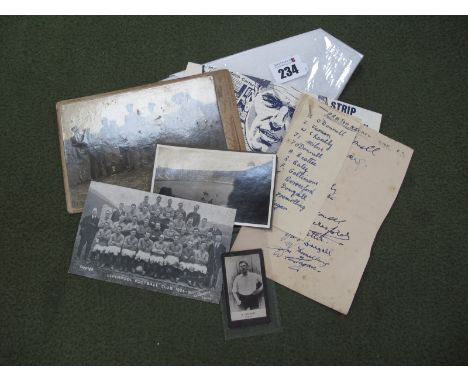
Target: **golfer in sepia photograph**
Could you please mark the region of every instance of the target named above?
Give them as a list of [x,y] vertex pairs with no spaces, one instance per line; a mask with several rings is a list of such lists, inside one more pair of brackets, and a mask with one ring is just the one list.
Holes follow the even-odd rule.
[[248,323],[268,322],[268,310],[265,291],[266,287],[266,281],[261,250],[250,250],[252,251],[232,252],[223,256],[223,276],[225,280],[225,294],[226,304],[229,308],[229,321],[234,325],[244,325]]
[[219,302],[222,284],[221,269],[221,257],[230,246],[235,214],[235,210],[218,206],[179,199],[97,182],[91,182],[74,247],[69,272],[88,277],[215,303]]
[[152,186],[152,192],[237,209],[235,224],[240,225],[266,228],[270,228],[272,198],[274,186],[276,155],[274,154],[198,149],[161,145],[157,145]]

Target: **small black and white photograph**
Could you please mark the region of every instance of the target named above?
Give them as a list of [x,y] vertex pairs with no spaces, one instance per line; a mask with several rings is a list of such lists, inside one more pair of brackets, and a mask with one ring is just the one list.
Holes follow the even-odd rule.
[[229,327],[236,327],[254,324],[265,323],[270,321],[266,289],[266,280],[263,257],[263,253],[261,249],[251,250],[227,253],[223,257],[223,263],[224,297],[226,302]]
[[[231,84],[229,73],[225,71],[210,74],[147,85],[141,87],[59,102],[57,108],[60,139],[62,151],[62,162],[68,211],[72,213],[81,212],[89,185],[92,180],[146,191],[150,190],[155,151],[158,143],[179,144],[187,146],[217,149],[243,149],[237,139],[232,138],[243,133],[239,123],[231,123],[231,116],[237,113],[234,96],[228,91]],[[220,87],[219,83],[229,83],[228,87]],[[217,94],[222,91],[228,94]]]
[[235,225],[265,228],[270,228],[271,220],[271,208],[273,195],[276,163],[276,154],[197,149],[164,145],[158,145],[156,151],[151,192],[237,209]]
[[75,242],[69,272],[87,277],[214,303],[219,303],[222,288],[221,257],[230,247],[235,215],[235,210],[228,208],[150,193],[98,182],[91,182]]

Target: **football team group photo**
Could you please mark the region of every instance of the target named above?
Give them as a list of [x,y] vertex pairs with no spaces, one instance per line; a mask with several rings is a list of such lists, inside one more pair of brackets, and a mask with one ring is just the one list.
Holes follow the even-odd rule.
[[[226,252],[230,242],[232,231],[226,231],[226,227],[212,219],[213,213],[211,209],[220,207],[154,194],[150,194],[134,190],[141,194],[139,199],[132,198],[117,202],[111,201],[98,192],[93,192],[91,188],[79,228],[73,258],[85,269],[96,271],[131,274],[175,283],[197,288],[213,288],[222,280],[218,280],[221,255]],[[119,188],[115,186],[101,184],[104,187]],[[100,183],[92,183],[97,187]]]

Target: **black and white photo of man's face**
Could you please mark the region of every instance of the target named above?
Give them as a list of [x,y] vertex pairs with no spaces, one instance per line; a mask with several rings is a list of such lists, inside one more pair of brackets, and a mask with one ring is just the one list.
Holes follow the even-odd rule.
[[242,261],[239,265],[240,270],[243,275],[247,275],[248,271],[248,267],[247,263],[243,262]]
[[288,95],[284,95],[277,89],[270,89],[259,94],[253,99],[251,108],[246,121],[245,130],[245,134],[248,146],[253,151],[273,153],[277,151],[282,141],[283,136],[291,119],[295,109],[291,104],[292,99]]

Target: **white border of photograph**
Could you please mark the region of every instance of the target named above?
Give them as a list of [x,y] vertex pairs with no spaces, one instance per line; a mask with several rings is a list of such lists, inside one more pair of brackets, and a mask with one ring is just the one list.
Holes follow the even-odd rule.
[[[155,161],[154,161],[152,181],[151,182],[151,193],[154,193],[154,186],[157,164],[159,149],[159,147],[168,147],[187,150],[193,150],[214,151],[227,152],[235,154],[250,155],[268,155],[274,157],[272,169],[272,174],[270,192],[270,197],[268,217],[267,224],[263,224],[243,223],[235,221],[235,225],[242,226],[261,228],[271,228],[272,208],[272,204],[275,184],[276,168],[276,154],[266,153],[243,152],[235,151],[203,149],[182,147],[169,145],[158,144],[156,148]],[[223,207],[232,208],[232,207],[223,206]]]

